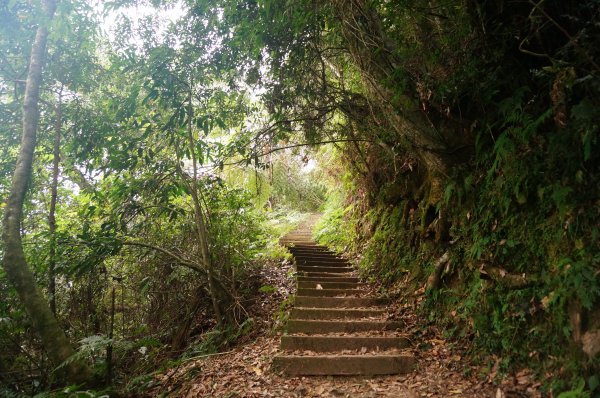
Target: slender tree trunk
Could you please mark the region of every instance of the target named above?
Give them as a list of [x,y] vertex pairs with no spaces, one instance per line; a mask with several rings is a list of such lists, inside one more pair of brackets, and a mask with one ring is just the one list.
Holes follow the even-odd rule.
[[197,181],[198,175],[194,141],[192,124],[193,114],[192,94],[193,80],[190,78],[190,88],[188,100],[188,143],[190,152],[192,157],[193,179],[190,192],[191,191],[196,221],[196,225],[201,251],[202,261],[207,270],[208,281],[212,304],[218,326],[221,330],[223,327],[223,320],[219,300],[218,290],[214,280],[214,268],[210,253],[210,249],[208,243],[208,232],[204,215],[202,211],[198,190]]
[[[42,23],[37,30],[31,52],[23,106],[23,127],[21,144],[4,213],[2,232],[2,238],[4,245],[4,257],[2,263],[8,278],[15,288],[32,322],[33,326],[39,335],[51,361],[57,366],[67,360],[74,352],[64,332],[59,325],[48,304],[41,293],[29,268],[24,253],[20,231],[24,201],[30,178],[36,141],[36,133],[39,117],[38,103],[48,32],[48,28]],[[76,361],[64,366],[67,379],[72,382],[81,382],[89,379],[89,369],[84,365]],[[44,0],[43,5],[49,21],[53,16],[56,8],[56,2],[52,0]]]
[[114,335],[115,306],[116,297],[115,294],[114,280],[113,285],[111,291],[111,309],[110,318],[109,333],[108,337],[111,341],[107,347],[106,356],[106,361],[107,367],[106,378],[105,382],[108,384],[112,383],[113,373],[113,344],[112,340]]
[[55,274],[56,262],[56,220],[55,215],[58,196],[58,182],[60,155],[60,150],[62,123],[62,89],[59,94],[58,103],[55,110],[55,120],[54,129],[53,164],[50,208],[48,218],[50,241],[48,271],[48,297],[51,310],[56,317],[56,278]]

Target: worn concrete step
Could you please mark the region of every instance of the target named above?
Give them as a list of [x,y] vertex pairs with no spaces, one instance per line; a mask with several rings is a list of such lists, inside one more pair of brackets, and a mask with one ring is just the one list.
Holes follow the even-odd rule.
[[279,241],[280,244],[289,248],[298,248],[314,250],[329,250],[325,247],[317,244],[309,241],[291,240],[284,239]]
[[343,265],[348,266],[352,263],[345,259],[337,259],[333,258],[327,259],[321,259],[295,258],[294,260],[296,264],[303,265],[335,266],[339,265]]
[[330,252],[323,251],[319,250],[313,251],[304,250],[302,251],[291,251],[293,256],[303,258],[303,257],[314,258],[327,258],[340,259],[345,258],[344,256]]
[[[296,267],[316,267],[337,268],[349,268],[353,270],[355,269],[353,268],[351,264],[345,263],[300,263],[296,263]],[[309,269],[309,271],[318,272],[329,272],[327,271],[317,271],[313,269]]]
[[293,243],[289,245],[288,244],[287,249],[293,252],[311,252],[315,253],[322,252],[331,252],[331,250],[324,246],[319,245],[312,243],[314,244],[303,244],[299,243],[293,244]]
[[318,251],[304,252],[290,251],[292,255],[296,258],[308,257],[309,258],[343,258],[332,253],[323,251]]
[[353,267],[335,266],[315,266],[301,265],[297,265],[295,269],[299,272],[316,272],[339,273],[348,273],[354,271]]
[[337,297],[358,296],[365,291],[358,289],[318,289],[302,288],[297,289],[297,294],[301,296],[327,297]]
[[295,255],[297,254],[302,255],[304,254],[309,255],[332,255],[336,256],[338,254],[337,253],[328,249],[320,249],[322,248],[317,249],[311,248],[293,247],[289,247],[288,250]]
[[296,319],[328,320],[339,319],[356,319],[373,317],[371,318],[381,318],[386,312],[386,310],[376,308],[368,309],[357,308],[359,309],[349,308],[316,308],[296,307],[291,309],[289,319]]
[[[297,275],[297,281],[300,282],[331,283],[331,282],[354,283],[359,283],[361,279],[357,278],[359,277],[345,276],[338,274],[336,274],[341,276],[307,276]],[[326,275],[331,275],[330,273]]]
[[410,347],[410,340],[406,337],[385,337],[375,336],[371,337],[357,336],[309,336],[283,335],[281,341],[281,348],[288,351],[301,350],[316,352],[340,352],[345,350],[356,351],[366,348],[369,352],[390,350],[395,349],[402,349]]
[[331,253],[320,252],[316,252],[312,251],[314,252],[294,252],[293,254],[295,258],[306,258],[310,259],[312,258],[321,259],[325,259],[344,260],[344,257],[336,255]]
[[398,355],[335,355],[313,356],[301,356],[285,355],[274,357],[272,365],[274,370],[278,371],[290,376],[311,375],[375,375],[402,374],[411,372],[414,368],[416,364],[416,360],[412,355],[406,354]]
[[290,242],[291,246],[288,246],[288,250],[294,249],[302,250],[323,251],[330,251],[328,250],[330,249],[325,246],[318,245],[313,243],[296,243]]
[[329,248],[325,246],[317,244],[313,241],[307,240],[305,239],[301,240],[297,240],[284,238],[279,241],[281,242],[283,241],[289,244],[289,248],[299,249],[320,250],[329,250]]
[[312,258],[319,259],[326,258],[324,259],[331,258],[338,259],[343,257],[338,256],[334,254],[326,252],[321,252],[303,253],[305,252],[300,253],[292,251],[291,253],[294,258]]
[[327,259],[317,259],[295,258],[295,263],[299,265],[327,266],[348,266],[352,263],[345,259],[337,259],[333,258]]
[[324,277],[327,278],[356,278],[356,276],[352,273],[337,273],[319,272],[299,271],[301,272],[296,271],[296,277],[320,278]]
[[319,297],[301,296],[299,295],[295,297],[295,306],[301,307],[322,308],[353,308],[370,307],[384,305],[388,304],[388,300],[379,298],[365,297]]
[[358,333],[370,331],[389,331],[401,329],[403,325],[399,322],[377,321],[329,320],[302,320],[288,319],[287,330],[288,334],[296,333],[315,334],[338,333]]
[[318,285],[319,286],[324,289],[355,289],[359,287],[359,284],[355,282],[342,282],[344,281],[339,282],[323,281],[322,280],[316,281],[306,281],[298,280],[297,287],[300,288],[318,289]]

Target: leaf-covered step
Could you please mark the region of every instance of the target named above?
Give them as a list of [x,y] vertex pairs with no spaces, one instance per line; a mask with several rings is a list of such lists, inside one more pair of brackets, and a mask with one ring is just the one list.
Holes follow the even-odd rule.
[[386,310],[377,308],[317,308],[294,307],[290,313],[290,319],[319,319],[323,320],[344,319],[377,318],[382,317],[386,312]]
[[303,296],[328,297],[335,297],[358,296],[365,291],[358,289],[322,289],[314,288],[316,289],[306,288],[300,288],[297,290],[297,294]]
[[353,283],[357,283],[360,281],[358,277],[340,275],[338,274],[334,276],[331,274],[323,274],[327,276],[307,276],[297,275],[297,282],[315,282],[319,283],[324,282],[338,282]]
[[296,333],[316,334],[337,333],[358,333],[370,331],[391,331],[401,329],[403,325],[399,322],[375,321],[329,320],[301,320],[289,319],[287,326],[287,331],[289,334]]
[[299,255],[326,255],[335,256],[338,254],[328,249],[320,249],[292,248],[288,248],[288,252],[289,250],[294,256]]
[[304,265],[327,266],[351,266],[351,264],[348,260],[344,259],[328,258],[329,259],[317,258],[302,258],[298,259],[294,259],[297,265]]
[[295,268],[299,273],[303,273],[307,272],[308,273],[314,272],[337,273],[349,273],[354,271],[353,267],[335,266],[317,266],[299,265]]
[[300,307],[323,308],[350,308],[371,307],[375,306],[386,305],[389,301],[385,299],[368,297],[319,297],[301,296],[299,295],[295,297],[295,306]]
[[292,355],[275,357],[273,361],[273,369],[290,376],[307,375],[373,375],[402,374],[410,372],[414,369],[416,362],[415,358],[411,355],[407,354],[399,355],[379,355],[375,356],[355,355],[297,356]]
[[281,341],[281,348],[288,351],[303,350],[315,352],[325,352],[358,351],[366,350],[370,352],[375,351],[382,351],[396,349],[402,349],[410,347],[410,340],[404,336],[393,337],[395,336],[314,336],[283,335]]
[[297,285],[299,289],[303,288],[312,289],[319,289],[319,287],[323,289],[355,289],[360,285],[355,282],[335,281],[337,282],[331,281],[325,281],[321,280],[311,281],[301,281],[299,279]]

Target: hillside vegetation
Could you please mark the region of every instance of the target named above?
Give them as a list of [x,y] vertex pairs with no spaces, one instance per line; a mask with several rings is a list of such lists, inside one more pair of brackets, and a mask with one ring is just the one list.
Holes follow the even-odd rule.
[[412,0],[201,0],[166,1],[118,0],[97,5],[81,0],[0,2],[0,184],[2,227],[0,286],[0,394],[20,396],[67,386],[133,393],[144,388],[149,372],[187,358],[223,350],[253,334],[257,304],[274,291],[264,271],[279,266],[287,255],[276,240],[303,219],[303,212],[325,211],[315,233],[320,242],[356,255],[363,275],[398,302],[409,302],[424,292],[417,311],[449,338],[467,344],[469,358],[498,374],[531,367],[548,394],[582,397],[600,395],[600,246],[600,24],[600,1]]

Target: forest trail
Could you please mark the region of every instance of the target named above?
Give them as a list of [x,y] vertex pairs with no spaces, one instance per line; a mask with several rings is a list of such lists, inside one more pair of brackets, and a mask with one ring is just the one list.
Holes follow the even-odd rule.
[[405,349],[410,346],[410,339],[402,333],[403,323],[386,320],[386,300],[376,297],[368,291],[368,287],[360,283],[354,269],[349,261],[315,242],[312,237],[310,220],[281,240],[293,255],[296,265],[297,292],[287,325],[287,334],[281,337],[281,350],[285,353],[274,358],[273,368],[288,375],[379,375],[408,373],[415,367],[415,357]]
[[[412,305],[391,301],[383,307],[384,302],[368,291],[368,285],[359,283],[359,278],[352,274],[335,276],[304,274],[292,278],[296,266],[300,272],[313,265],[305,265],[299,241],[312,239],[307,232],[317,217],[313,216],[296,231],[283,238],[281,244],[295,240],[295,248],[291,248],[298,265],[288,263],[264,270],[264,282],[278,286],[278,292],[266,298],[260,305],[261,309],[255,314],[257,329],[249,341],[243,342],[229,351],[187,361],[156,376],[154,387],[147,391],[148,396],[183,397],[279,397],[386,397],[393,398],[451,397],[489,398],[514,396],[510,392],[524,392],[529,383],[518,385],[517,379],[505,379],[500,386],[495,384],[496,369],[485,369],[469,363],[462,353],[466,348],[446,340],[440,331],[416,315]],[[287,334],[279,335],[273,332],[279,321],[273,314],[281,310],[281,301],[294,292],[298,289],[294,308],[290,312]],[[364,292],[357,297],[333,297],[311,296],[317,289],[310,286],[316,277],[323,288],[353,290],[356,285]],[[402,333],[391,330],[374,330],[349,333],[331,328],[371,328],[375,319],[379,320],[377,325],[401,326]],[[311,243],[308,252],[319,251],[339,268],[348,265],[326,249]],[[340,309],[330,305],[332,301],[363,301],[353,307],[343,307],[347,318],[339,323],[332,320],[340,317]],[[318,322],[320,330],[318,334],[306,333],[305,325],[310,322],[312,317],[312,329]],[[393,360],[379,362],[383,354]],[[417,302],[421,299],[422,293],[417,292],[414,296]],[[541,395],[534,393],[528,396],[536,397]]]

